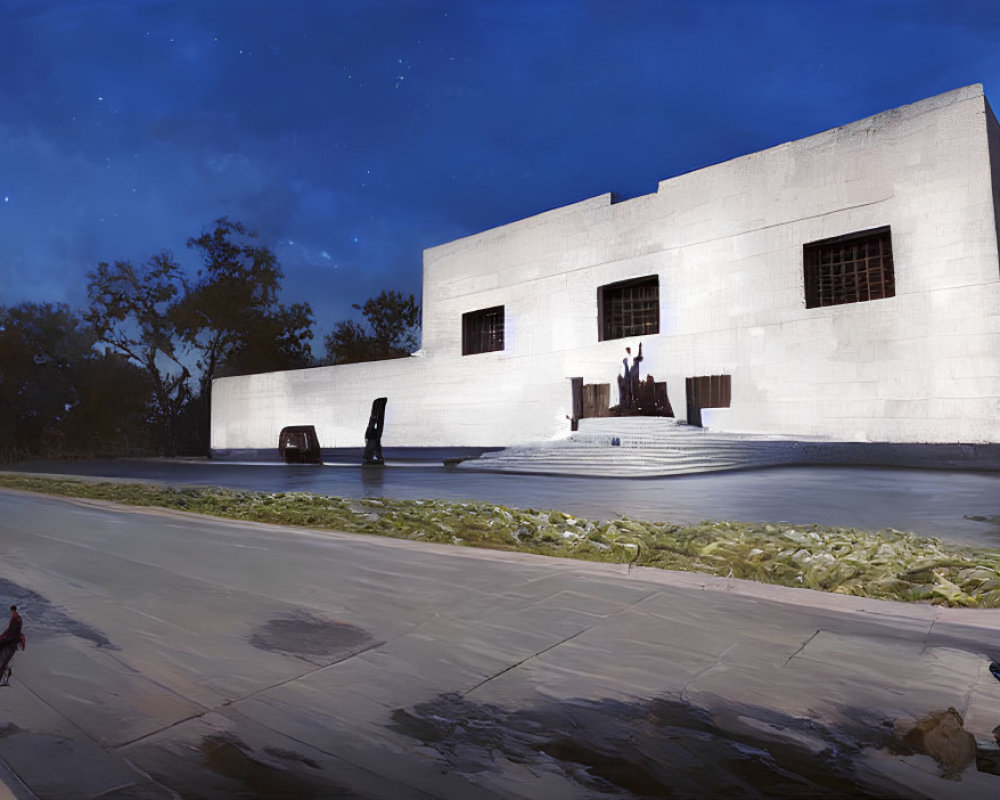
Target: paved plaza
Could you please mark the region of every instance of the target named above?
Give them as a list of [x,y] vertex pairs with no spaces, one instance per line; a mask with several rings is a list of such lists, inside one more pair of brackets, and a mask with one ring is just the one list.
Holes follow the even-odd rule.
[[0,600],[21,607],[29,646],[15,657],[12,684],[0,692],[0,774],[16,798],[427,798],[802,797],[899,797],[986,798],[1000,796],[1000,777],[970,767],[950,780],[927,755],[893,755],[885,749],[893,723],[954,707],[984,747],[1000,720],[1000,685],[986,668],[1000,652],[1000,612],[898,604],[686,574],[237,522],[0,491]]

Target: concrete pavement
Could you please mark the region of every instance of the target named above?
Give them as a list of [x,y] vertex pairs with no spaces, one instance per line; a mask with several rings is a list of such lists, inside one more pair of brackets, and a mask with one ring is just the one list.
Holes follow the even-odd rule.
[[944,779],[928,756],[893,756],[883,749],[893,722],[953,706],[984,745],[1000,721],[1000,685],[987,671],[989,657],[1000,656],[1000,613],[881,602],[693,575],[218,520],[0,491],[0,601],[23,609],[29,648],[15,657],[12,686],[0,691],[0,758],[37,798],[363,798],[794,797],[1000,797],[1000,777],[968,768],[957,781]]

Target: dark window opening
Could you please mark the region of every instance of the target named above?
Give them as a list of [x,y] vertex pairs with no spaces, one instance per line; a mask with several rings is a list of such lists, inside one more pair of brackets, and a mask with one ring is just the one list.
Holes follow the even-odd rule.
[[659,280],[657,275],[643,278],[610,284],[598,288],[599,341],[659,333]]
[[499,306],[466,313],[462,315],[462,354],[465,355],[504,350],[504,306]]
[[806,304],[807,308],[820,307],[894,297],[895,292],[893,260],[890,227],[881,228],[815,242],[804,245],[803,252]]

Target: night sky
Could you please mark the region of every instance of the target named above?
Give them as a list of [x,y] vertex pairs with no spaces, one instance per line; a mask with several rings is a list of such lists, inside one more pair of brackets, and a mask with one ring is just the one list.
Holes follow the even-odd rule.
[[1000,91],[1000,10],[994,2],[670,0],[392,0],[176,1],[0,0],[0,305],[30,300],[86,304],[86,273],[100,261],[143,260],[165,248],[191,267],[197,263],[184,244],[224,214],[255,229],[278,256],[286,273],[284,302],[310,301],[317,317],[315,353],[334,322],[356,313],[349,307],[387,288],[420,294],[422,249],[609,191],[631,196],[653,192],[661,179],[808,135],[973,82],[1000,104]]

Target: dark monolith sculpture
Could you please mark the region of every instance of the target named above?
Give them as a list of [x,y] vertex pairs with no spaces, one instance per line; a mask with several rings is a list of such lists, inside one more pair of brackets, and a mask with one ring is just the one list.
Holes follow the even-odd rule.
[[380,466],[384,465],[381,442],[387,398],[381,397],[373,401],[369,422],[365,434],[365,448],[363,460],[363,466]]

